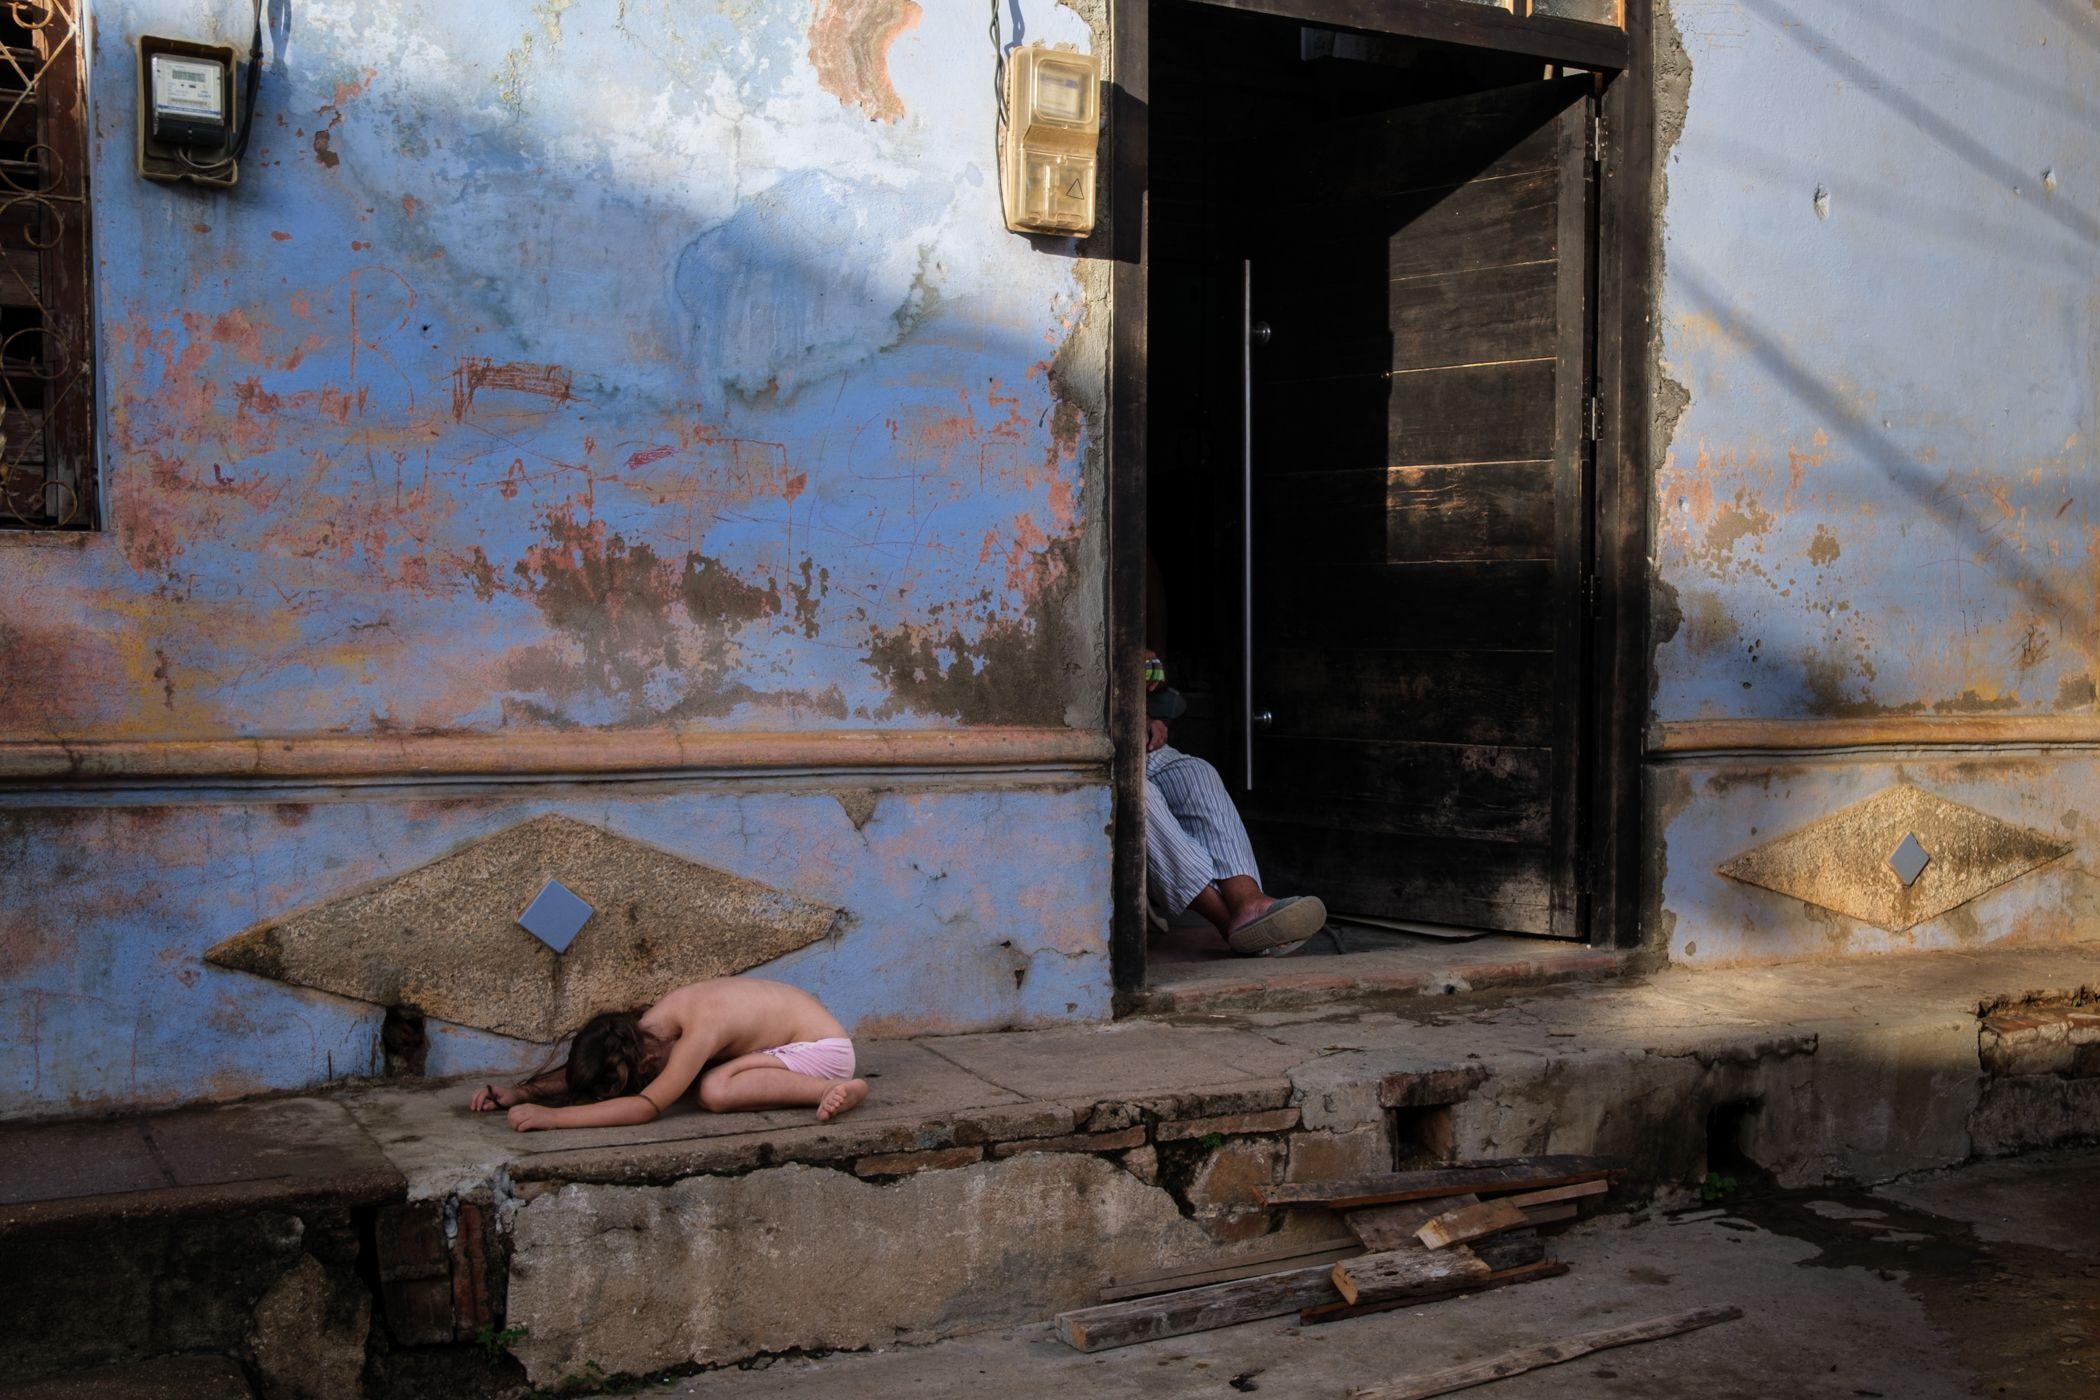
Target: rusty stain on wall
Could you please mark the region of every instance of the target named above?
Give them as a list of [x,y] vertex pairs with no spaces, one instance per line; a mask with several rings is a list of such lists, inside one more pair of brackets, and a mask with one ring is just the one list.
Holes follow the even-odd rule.
[[922,8],[913,0],[821,0],[809,33],[809,58],[824,89],[845,104],[859,105],[872,119],[894,122],[904,115],[904,105],[893,84],[888,67],[889,52],[898,38],[918,23]]
[[[66,548],[1,548],[15,600],[0,628],[0,739],[167,741],[653,727],[800,730],[1101,723],[1102,657],[1103,273],[1074,249],[1008,235],[989,173],[990,83],[948,56],[983,43],[982,16],[906,3],[660,0],[550,10],[529,0],[438,9],[314,0],[266,90],[237,201],[204,206],[128,171],[130,33],[159,23],[148,0],[110,0],[95,31],[97,236],[131,250],[97,268],[109,532]],[[231,974],[199,961],[216,940],[484,835],[509,796],[489,790],[445,802],[350,804],[344,792],[299,793],[303,821],[280,820],[225,794],[158,811],[170,836],[146,837],[145,817],[12,812],[0,909],[64,883],[50,918],[82,932],[59,954],[39,944],[0,977],[0,1013],[34,1029],[0,1045],[0,1114],[292,1087],[362,1066],[373,1027],[328,997],[244,978],[233,1018],[216,1001]],[[787,969],[858,1019],[905,1015],[954,1030],[1106,1013],[1106,793],[1093,778],[1069,791],[1042,786],[891,796],[859,830],[838,809],[706,786],[670,799],[619,788],[572,799],[577,817],[868,915],[855,937],[790,955]],[[1048,0],[1020,0],[1030,37],[1087,45],[1087,21]],[[979,839],[1053,851],[1049,868],[953,852]],[[447,1052],[514,1064],[517,1050],[460,1033]],[[993,949],[1004,939],[1038,961],[1020,989]],[[43,934],[0,925],[10,948]]]

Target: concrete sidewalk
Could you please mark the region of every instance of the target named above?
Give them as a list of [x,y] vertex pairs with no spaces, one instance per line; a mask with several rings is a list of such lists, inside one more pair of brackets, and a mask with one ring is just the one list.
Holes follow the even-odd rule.
[[[401,1343],[463,1342],[507,1327],[533,1380],[727,1362],[767,1353],[920,1341],[1039,1319],[1092,1298],[1102,1276],[1315,1238],[1335,1228],[1323,1212],[1269,1211],[1257,1193],[1267,1184],[1388,1170],[1400,1163],[1567,1151],[1604,1153],[1627,1163],[1621,1195],[1693,1190],[1709,1169],[1761,1169],[1782,1185],[1880,1179],[2100,1133],[2100,1055],[2071,1044],[2100,1038],[2091,989],[2100,983],[2100,947],[2091,944],[1646,977],[1286,1010],[1225,1011],[1103,1026],[871,1043],[864,1054],[875,1092],[860,1110],[824,1126],[803,1112],[714,1116],[690,1109],[642,1128],[522,1135],[463,1108],[469,1087],[384,1087],[126,1120],[0,1130],[0,1241],[34,1255],[48,1281],[89,1256],[117,1275],[84,1284],[97,1311],[93,1345],[66,1350],[59,1286],[22,1300],[32,1345],[4,1348],[20,1369],[138,1360],[160,1335],[125,1319],[152,1290],[125,1291],[124,1264],[266,1215],[306,1220],[273,1267],[321,1269],[338,1323],[363,1237],[383,1287],[367,1322]],[[227,1336],[191,1336],[189,1349],[247,1348],[262,1281],[228,1277]],[[2033,1012],[1983,1019],[2006,1002],[2032,1002]],[[133,1232],[83,1255],[79,1238]],[[346,1333],[338,1360],[350,1367],[364,1348]]]

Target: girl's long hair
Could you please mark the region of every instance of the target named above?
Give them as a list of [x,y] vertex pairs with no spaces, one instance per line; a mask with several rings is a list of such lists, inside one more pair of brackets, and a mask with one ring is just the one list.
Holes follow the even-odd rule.
[[550,1062],[519,1084],[537,1101],[564,1099],[571,1102],[594,1103],[639,1092],[648,1079],[643,1067],[647,1041],[639,1020],[647,1008],[601,1012],[583,1025],[573,1037],[567,1057],[559,1063]]

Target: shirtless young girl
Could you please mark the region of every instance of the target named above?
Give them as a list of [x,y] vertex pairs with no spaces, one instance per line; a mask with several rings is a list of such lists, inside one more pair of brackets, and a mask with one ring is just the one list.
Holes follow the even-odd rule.
[[[600,1013],[576,1032],[566,1063],[510,1087],[483,1086],[469,1101],[474,1112],[505,1108],[514,1130],[627,1126],[650,1123],[698,1083],[698,1102],[710,1112],[725,1112],[816,1105],[818,1121],[828,1121],[862,1102],[870,1087],[854,1075],[855,1052],[840,1023],[809,993],[781,983],[737,976],[680,987],[643,1011]],[[567,1098],[564,1107],[544,1102]]]

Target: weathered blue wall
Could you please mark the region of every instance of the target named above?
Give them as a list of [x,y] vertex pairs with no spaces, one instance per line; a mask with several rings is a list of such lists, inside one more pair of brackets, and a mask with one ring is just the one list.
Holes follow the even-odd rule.
[[[9,927],[14,960],[0,1004],[0,1115],[216,1098],[378,1072],[379,1007],[208,966],[198,956],[215,939],[297,910],[321,894],[365,888],[530,817],[554,811],[850,913],[843,933],[765,965],[764,974],[812,990],[858,1035],[900,1034],[1105,1017],[1109,1009],[1101,956],[1108,870],[1099,852],[1109,804],[1100,786],[1039,785],[970,792],[923,780],[899,783],[856,812],[833,791],[792,784],[709,783],[634,794],[534,795],[499,801],[460,792],[370,796],[320,791],[299,802],[259,803],[236,794],[201,792],[181,802],[84,802],[0,810],[0,862],[8,871],[9,899],[35,898],[38,934],[32,943]],[[429,1074],[502,1071],[537,1061],[540,1051],[486,1032],[432,1023]]]
[[[149,185],[133,173],[135,36],[146,32],[246,46],[247,3],[97,0],[90,102],[106,530],[87,539],[0,539],[12,602],[0,632],[0,741],[205,741],[254,736],[919,729],[988,725],[1100,730],[1103,710],[1100,495],[1105,313],[1101,273],[1072,243],[1008,235],[998,213],[990,49],[981,10],[900,0],[510,0],[438,7],[381,0],[273,0],[259,127],[233,193]],[[864,833],[832,801],[703,783],[645,798],[630,789],[426,810],[401,792],[316,803],[296,822],[265,793],[83,795],[70,811],[11,807],[0,875],[0,1113],[281,1089],[369,1067],[374,1009],[203,966],[200,952],[259,916],[324,900],[541,810],[560,810],[851,911],[854,931],[778,964],[866,1029],[1018,1024],[1107,1014],[1107,800],[1098,771],[1072,790],[954,778],[943,790],[888,798]],[[1019,37],[1092,47],[1089,23],[1049,0],[1028,0]],[[518,1047],[451,1035],[433,1070],[518,1059]]]
[[[2100,667],[2100,449],[2094,438],[2100,343],[2100,11],[2080,0],[2022,0],[1996,5],[1890,0],[1670,0],[1681,55],[1664,38],[1665,136],[1683,124],[1664,171],[1663,371],[1684,393],[1665,395],[1665,450],[1654,502],[1659,611],[1655,715],[1660,722],[2091,714]],[[1902,936],[1837,927],[1797,902],[1720,879],[1715,863],[1901,777],[1901,753],[1818,759],[1843,771],[1756,759],[1685,764],[1658,772],[1663,928],[1674,955],[1699,962],[2074,934],[2085,926],[2094,887],[2084,844],[2053,868]],[[2074,841],[2100,797],[2088,764],[1929,767],[1948,797]]]

